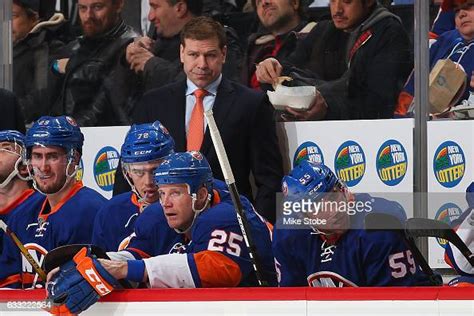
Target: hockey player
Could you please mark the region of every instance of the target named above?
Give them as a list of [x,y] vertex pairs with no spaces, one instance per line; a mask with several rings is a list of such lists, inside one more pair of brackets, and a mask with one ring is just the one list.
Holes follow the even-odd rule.
[[[406,286],[426,283],[427,279],[414,262],[411,252],[397,233],[386,231],[368,232],[362,229],[362,222],[368,211],[389,213],[403,220],[406,216],[400,204],[379,198],[371,197],[367,194],[352,194],[330,169],[323,165],[303,160],[283,180],[282,185],[286,203],[298,203],[306,199],[321,205],[318,213],[313,213],[312,220],[319,219],[317,223],[306,228],[302,227],[290,229],[277,225],[274,232],[273,249],[280,286],[342,287],[375,286]],[[287,215],[292,208],[287,204]],[[357,212],[349,212],[353,208]]]
[[[466,259],[456,247],[449,243],[446,245],[445,258],[446,262],[456,270],[461,276],[461,278],[454,279],[450,284],[455,286],[466,285],[474,286],[474,268]],[[474,251],[474,182],[466,189],[466,199],[468,203],[468,208],[460,217],[454,225],[457,233],[473,253]]]
[[130,240],[129,236],[133,233],[135,222],[146,206],[158,201],[157,187],[154,181],[153,172],[166,156],[174,152],[174,140],[167,130],[159,121],[132,126],[126,136],[121,149],[122,169],[123,175],[130,185],[131,191],[116,196],[106,203],[98,213],[95,221],[92,239],[92,243],[107,251],[117,251],[126,247]]
[[[183,288],[251,286],[257,284],[247,249],[244,243],[233,205],[229,202],[228,192],[221,190],[214,190],[212,182],[212,174],[209,164],[200,152],[184,152],[170,155],[156,170],[155,175],[164,217],[170,227],[180,232],[182,236],[180,247],[173,247],[174,253],[157,256],[145,260],[114,261],[90,258],[85,248],[81,250],[72,261],[62,266],[59,273],[51,277],[56,271],[50,273],[51,281],[48,286],[48,297],[53,300],[66,297],[59,309],[75,313],[85,310],[94,302],[90,298],[92,293],[98,297],[109,293],[116,284],[116,279],[124,279],[141,282],[147,282],[152,287],[170,287]],[[276,284],[271,249],[271,233],[265,222],[254,210],[248,200],[243,200],[243,205],[262,265],[264,278],[272,285]],[[99,280],[104,286],[103,291],[95,290],[88,278],[77,277],[85,267],[95,269]],[[145,209],[143,216],[149,211]],[[77,291],[80,286],[81,292]]]
[[[34,187],[46,196],[43,203],[38,203],[13,214],[9,219],[9,227],[19,238],[40,266],[48,250],[64,245],[78,243],[90,243],[91,239],[93,222],[98,209],[104,204],[105,198],[95,191],[83,186],[82,182],[76,179],[76,174],[81,157],[84,137],[79,127],[73,119],[65,116],[55,117],[44,116],[34,123],[26,135],[26,143],[28,166],[32,175]],[[0,263],[0,282],[5,286],[18,288],[39,287],[44,280],[38,279],[38,275],[34,273],[31,265],[25,260],[16,247],[9,239],[4,239],[4,248]]]
[[[8,217],[13,213],[43,200],[44,196],[34,191],[27,182],[28,174],[27,170],[23,163],[23,157],[25,153],[25,138],[23,134],[14,130],[4,130],[0,132],[0,219],[8,223]],[[3,232],[0,230],[0,255],[2,252],[2,248]]]

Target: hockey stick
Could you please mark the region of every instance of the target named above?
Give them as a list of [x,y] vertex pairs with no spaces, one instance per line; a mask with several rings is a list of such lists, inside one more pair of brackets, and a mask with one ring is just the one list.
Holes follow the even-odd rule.
[[236,186],[234,177],[222,139],[213,116],[212,110],[205,111],[205,115],[210,133],[224,177],[225,181],[228,185],[230,194],[236,211],[238,221],[252,264],[259,286],[268,286],[267,282],[263,278],[261,272],[262,271],[259,258],[258,258],[255,246],[250,231],[248,220],[244,213],[242,203]]
[[468,247],[463,241],[456,233],[447,223],[440,221],[431,219],[421,218],[412,218],[407,221],[406,231],[407,235],[414,237],[435,237],[447,240],[457,248],[458,248],[463,255],[472,266],[474,266],[474,255]]
[[388,214],[378,213],[372,213],[365,216],[365,229],[369,231],[391,231],[396,233],[400,235],[406,242],[408,247],[411,251],[416,262],[418,263],[422,270],[424,272],[429,276],[430,282],[434,285],[443,285],[442,278],[437,274],[435,274],[424,257],[421,253],[412,237],[405,234],[405,229],[399,219],[394,216]]
[[46,282],[46,274],[45,272],[31,255],[22,243],[18,238],[14,232],[10,230],[6,223],[2,220],[0,220],[0,226],[1,228],[12,240],[26,259],[31,265],[40,278],[45,282]]

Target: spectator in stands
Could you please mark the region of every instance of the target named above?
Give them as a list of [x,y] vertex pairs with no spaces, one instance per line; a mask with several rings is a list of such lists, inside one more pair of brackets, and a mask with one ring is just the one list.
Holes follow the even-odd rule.
[[128,125],[131,110],[131,106],[136,82],[134,74],[125,62],[125,53],[126,47],[138,35],[127,25],[122,21],[121,14],[124,0],[78,0],[79,17],[84,35],[68,45],[71,50],[71,55],[70,59],[57,60],[53,68],[58,75],[63,75],[64,82],[60,97],[56,103],[52,112],[56,115],[64,114],[74,117],[81,126],[114,125]]
[[51,65],[51,61],[60,56],[60,50],[65,46],[62,42],[55,39],[55,32],[64,22],[64,16],[58,12],[49,19],[44,21],[42,16],[39,15],[40,4],[40,0],[14,0],[12,6],[12,26],[13,48],[13,91],[16,95],[20,106],[22,110],[26,124],[30,124],[39,117],[49,112],[51,105],[51,100],[56,100],[60,86],[60,80],[49,71]]
[[258,16],[260,22],[263,27],[259,32],[251,34],[249,38],[242,78],[243,83],[255,89],[260,89],[260,84],[255,75],[256,64],[269,57],[285,58],[293,52],[296,46],[297,39],[307,34],[317,24],[313,22],[308,24],[304,17],[304,8],[301,0],[253,0],[252,4]]
[[269,58],[258,64],[256,74],[261,83],[274,83],[281,74],[297,77],[311,77],[305,82],[316,86],[318,91],[314,102],[307,111],[298,112],[287,107],[288,116],[283,117],[290,120],[353,119],[379,119],[392,117],[398,95],[412,67],[409,39],[398,17],[394,15],[374,0],[335,0],[330,2],[332,21],[322,21],[299,43],[294,53],[290,55],[283,65],[276,58]]
[[7,90],[0,88],[0,111],[3,115],[0,115],[0,130],[17,130],[23,133],[25,132],[25,126],[22,112],[17,99],[15,95],[11,92]]
[[204,109],[212,109],[228,155],[240,193],[253,200],[249,177],[251,172],[255,179],[257,191],[255,196],[257,210],[269,220],[275,220],[275,193],[279,190],[282,173],[282,160],[279,149],[272,109],[265,95],[229,80],[222,75],[222,67],[227,57],[225,33],[222,26],[217,22],[207,17],[198,17],[187,23],[181,34],[180,56],[187,78],[146,93],[137,106],[134,117],[135,123],[149,122],[159,118],[162,124],[168,128],[175,142],[175,151],[200,150],[208,159],[216,178],[223,180],[222,172],[203,116]]
[[[185,78],[186,76],[183,71],[182,65],[179,58],[179,52],[180,40],[179,33],[183,29],[184,25],[194,17],[201,15],[203,4],[202,0],[150,0],[150,11],[148,18],[155,26],[157,34],[156,42],[148,37],[143,37],[132,43],[127,48],[127,60],[130,65],[130,68],[142,77],[144,92]],[[225,29],[229,39],[228,59],[224,69],[224,73],[229,79],[240,80],[241,62],[243,53],[238,40],[238,36],[228,28]]]
[[[465,88],[463,92],[461,91],[459,100],[469,99],[469,92],[474,92],[474,88],[469,85],[474,69],[474,0],[459,0],[454,3],[455,21],[456,29],[445,32],[439,36],[434,44],[430,48],[430,70],[439,60],[448,58],[455,62],[460,64],[467,75]],[[399,96],[398,103],[394,114],[398,116],[403,116],[413,111],[414,81],[413,72]],[[452,103],[456,103],[456,100],[452,100]],[[446,104],[447,109],[450,105]]]

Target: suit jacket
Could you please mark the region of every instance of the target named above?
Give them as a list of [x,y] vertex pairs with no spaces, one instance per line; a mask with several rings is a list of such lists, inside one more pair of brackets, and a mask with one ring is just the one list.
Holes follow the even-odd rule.
[[[273,110],[265,94],[255,91],[236,83],[223,78],[218,88],[213,110],[217,126],[221,134],[234,175],[240,193],[255,201],[255,205],[258,211],[273,223],[275,219],[275,193],[279,191],[283,173],[282,166],[282,158],[280,154],[273,115]],[[145,94],[137,106],[134,115],[134,123],[152,122],[158,120],[169,130],[175,141],[175,151],[186,151],[185,117],[186,99],[185,95],[186,87],[186,79],[151,91]],[[206,129],[204,140],[200,151],[207,157],[215,178],[224,179],[208,129]],[[252,191],[249,179],[250,172],[254,177],[257,190],[255,199],[252,199]]]

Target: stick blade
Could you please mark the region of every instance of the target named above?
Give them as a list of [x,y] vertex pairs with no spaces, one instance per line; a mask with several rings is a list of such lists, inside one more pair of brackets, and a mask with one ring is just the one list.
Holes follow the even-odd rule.
[[93,254],[99,258],[109,259],[105,252],[99,247],[94,245],[86,244],[72,244],[58,247],[48,252],[44,260],[44,268],[47,274],[53,269],[60,266],[73,259],[73,258],[78,251],[84,247],[90,247]]
[[447,223],[440,221],[431,219],[423,218],[411,218],[407,220],[406,227],[406,231],[407,235],[414,238],[421,237],[435,237],[447,239],[446,237],[448,232],[453,230]]

